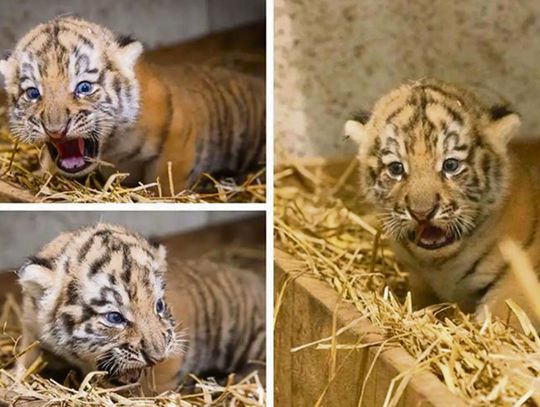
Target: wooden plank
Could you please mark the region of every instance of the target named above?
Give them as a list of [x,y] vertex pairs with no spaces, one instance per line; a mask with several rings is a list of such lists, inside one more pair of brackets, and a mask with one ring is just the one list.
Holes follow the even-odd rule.
[[0,202],[4,202],[19,203],[23,202],[28,203],[34,203],[38,200],[28,191],[18,187],[13,186],[5,181],[0,181]]
[[[275,394],[276,406],[304,406],[315,405],[327,385],[330,374],[329,356],[330,352],[325,350],[307,349],[294,353],[290,352],[291,347],[302,345],[331,335],[334,312],[339,301],[338,295],[333,289],[317,279],[306,276],[299,276],[290,281],[278,315],[275,333],[276,352],[275,365]],[[389,348],[384,350],[377,356],[377,346],[353,351],[339,350],[336,366],[344,365],[329,386],[326,394],[322,400],[320,406],[358,406],[362,385],[373,360],[377,358],[372,371],[366,382],[361,406],[372,407],[382,406],[392,379],[398,374],[412,368],[415,364],[413,358],[402,348]],[[453,393],[434,375],[428,372],[417,372],[412,377],[398,405],[402,407],[417,406],[448,406],[465,407],[466,403]],[[373,343],[383,338],[368,321],[361,321],[347,332],[339,337],[339,343],[353,344],[358,343]],[[276,277],[282,281],[289,276],[294,276],[293,270],[298,270],[298,262],[277,248],[275,251]],[[359,318],[359,313],[351,304],[341,303],[336,316],[338,329]],[[279,293],[280,286],[275,286]]]

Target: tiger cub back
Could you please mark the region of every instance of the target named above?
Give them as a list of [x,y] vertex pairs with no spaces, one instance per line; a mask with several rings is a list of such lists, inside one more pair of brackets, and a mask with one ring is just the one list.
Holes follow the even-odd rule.
[[215,377],[222,380],[230,373],[244,374],[257,369],[263,379],[266,350],[265,317],[265,295],[264,276],[251,271],[203,259],[179,262],[171,265],[170,274],[173,278],[169,279],[167,291],[169,302],[173,309],[181,309],[189,314],[182,319],[188,345],[180,369],[167,366],[163,372],[158,365],[155,372],[160,382],[169,382],[171,373],[180,380],[190,373],[203,377]]
[[191,137],[190,132],[196,131],[192,164],[188,176],[187,184],[191,185],[202,172],[220,175],[229,175],[242,174],[261,168],[265,164],[266,131],[265,82],[259,78],[222,68],[190,65],[175,67],[157,68],[164,81],[174,95],[170,101],[178,106],[170,108],[182,110],[184,118],[189,124],[183,126],[184,135],[166,140],[163,146],[163,154],[159,167],[164,169],[167,162],[178,163],[177,152],[186,147],[183,143]]

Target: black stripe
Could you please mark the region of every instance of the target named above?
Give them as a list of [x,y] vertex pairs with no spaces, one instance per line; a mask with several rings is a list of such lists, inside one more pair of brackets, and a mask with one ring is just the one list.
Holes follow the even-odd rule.
[[466,278],[474,274],[477,270],[477,268],[479,264],[487,255],[491,253],[492,247],[490,247],[487,251],[483,252],[472,265],[464,274],[460,279],[458,283],[462,281]]
[[65,313],[60,315],[60,318],[62,322],[62,324],[67,333],[70,335],[72,334],[75,326],[75,322],[74,318],[70,315]]
[[67,300],[66,301],[66,305],[73,305],[77,303],[79,298],[79,290],[77,280],[72,280],[68,285],[66,291]]
[[131,274],[132,263],[131,254],[129,250],[129,246],[126,244],[123,245],[122,254],[123,254],[122,265],[123,273],[122,271],[121,277],[125,284],[128,285],[131,281]]
[[159,134],[159,143],[157,151],[159,155],[161,154],[170,131],[170,128],[172,120],[173,113],[172,98],[170,90],[168,86],[166,88],[166,106],[165,119],[163,125],[160,129]]
[[539,220],[537,204],[536,199],[537,197],[535,191],[533,191],[532,202],[533,209],[534,211],[532,219],[532,224],[530,233],[524,243],[524,249],[528,249],[532,244],[534,241],[536,237],[539,224]]
[[107,265],[111,261],[111,257],[109,253],[107,253],[100,258],[96,260],[91,264],[89,272],[89,276],[91,277],[95,276],[98,272],[100,272],[103,267]]
[[52,260],[37,256],[30,256],[27,261],[27,265],[30,264],[34,264],[52,270],[53,267]]
[[483,298],[506,274],[508,270],[508,264],[504,264],[504,265],[500,267],[495,276],[490,282],[483,287],[478,290],[477,291],[476,293],[478,300],[479,303]]

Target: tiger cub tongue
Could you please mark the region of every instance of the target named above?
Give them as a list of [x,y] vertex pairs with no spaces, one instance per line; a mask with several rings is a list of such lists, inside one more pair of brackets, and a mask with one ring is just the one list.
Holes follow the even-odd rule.
[[84,142],[83,138],[78,138],[78,139],[66,141],[66,142],[55,144],[59,152],[59,163],[63,168],[70,169],[75,169],[80,168],[85,166],[84,151]]
[[417,241],[421,241],[423,243],[430,244],[435,244],[444,241],[446,238],[446,234],[444,230],[440,228],[434,226],[422,224],[418,226],[417,233]]

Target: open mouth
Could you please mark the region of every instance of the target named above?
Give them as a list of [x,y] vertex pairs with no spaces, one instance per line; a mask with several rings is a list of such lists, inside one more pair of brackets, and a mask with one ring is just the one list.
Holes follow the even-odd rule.
[[128,369],[121,371],[115,373],[114,375],[110,376],[109,380],[112,384],[117,385],[123,385],[130,384],[138,382],[141,376],[143,368],[134,368],[132,369]]
[[57,167],[66,172],[69,173],[75,174],[82,171],[92,164],[94,159],[97,157],[99,149],[99,144],[96,140],[83,138],[76,138],[59,143],[47,142],[47,147],[51,156]]
[[409,239],[420,247],[429,250],[434,250],[449,245],[455,241],[455,236],[452,232],[435,226],[428,223],[418,225],[417,230],[409,232]]

